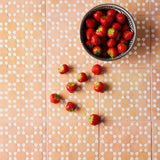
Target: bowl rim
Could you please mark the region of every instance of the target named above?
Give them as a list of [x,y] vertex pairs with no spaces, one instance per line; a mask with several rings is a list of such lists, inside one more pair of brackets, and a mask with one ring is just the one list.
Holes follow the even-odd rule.
[[[136,24],[132,16],[129,11],[128,11],[124,8],[116,4],[110,3],[102,3],[104,4],[100,4],[96,6],[95,6],[87,11],[83,17],[80,24],[80,39],[83,46],[85,50],[85,52],[86,50],[88,54],[97,59],[103,61],[112,61],[117,60],[123,57],[128,54],[133,47],[135,43],[137,35],[137,29]],[[100,7],[106,7],[104,6],[116,7],[116,9],[119,9],[127,14],[129,18],[133,25],[133,29],[134,33],[132,40],[132,42],[130,46],[126,52],[122,53],[118,56],[117,56],[114,58],[108,58],[98,57],[91,53],[89,52],[91,52],[85,44],[84,45],[82,33],[82,28],[85,26],[83,26],[87,17],[89,16],[87,15],[95,10],[97,10],[98,11]]]

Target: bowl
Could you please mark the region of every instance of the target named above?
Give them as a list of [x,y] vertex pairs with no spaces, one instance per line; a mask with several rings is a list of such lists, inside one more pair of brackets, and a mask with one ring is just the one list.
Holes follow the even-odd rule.
[[[80,38],[82,45],[87,52],[88,54],[97,59],[103,61],[112,61],[117,60],[125,56],[133,47],[136,40],[137,31],[136,29],[136,25],[134,20],[130,13],[125,9],[118,5],[109,3],[104,3],[106,4],[101,4],[96,6],[88,11],[84,16],[82,19],[80,26]],[[93,54],[91,50],[89,50],[89,49],[86,44],[85,45],[87,39],[86,38],[86,28],[87,30],[85,23],[86,19],[92,17],[93,14],[97,11],[106,11],[110,9],[113,9],[120,13],[122,13],[126,16],[127,22],[129,26],[131,31],[134,33],[132,38],[129,42],[128,48],[126,52],[124,52],[113,58],[109,57],[110,58],[99,57]]]

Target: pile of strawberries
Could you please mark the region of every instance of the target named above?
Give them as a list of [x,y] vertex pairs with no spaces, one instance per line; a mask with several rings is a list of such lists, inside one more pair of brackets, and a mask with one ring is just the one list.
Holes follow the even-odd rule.
[[[100,123],[101,122],[101,118],[100,116],[95,114],[91,114],[89,118],[89,121],[91,125],[96,125]],[[73,93],[77,90],[77,86],[78,87],[76,83],[72,82],[68,82],[66,85],[66,88],[68,92]],[[50,102],[55,104],[59,103],[61,98],[58,94],[54,93],[50,95]],[[94,89],[95,91],[103,93],[104,91],[104,84],[101,82],[96,82],[94,86]],[[96,64],[92,67],[92,74],[93,72],[96,76],[97,75],[101,74],[102,70],[102,67],[100,65]],[[77,81],[80,82],[84,82],[88,80],[88,78],[86,74],[87,73],[82,72],[77,75]],[[66,110],[70,112],[72,112],[77,108],[75,104],[71,102],[68,102],[66,105]],[[64,74],[68,72],[69,70],[69,69],[68,65],[64,64],[58,69],[60,74]]]
[[112,9],[105,11],[96,11],[92,16],[92,17],[86,19],[85,23],[86,27],[86,44],[93,54],[99,57],[105,57],[105,58],[109,57],[113,58],[117,56],[117,55],[127,51],[129,42],[132,39],[133,33],[130,29],[129,25],[128,25],[126,16],[123,14],[116,11]]

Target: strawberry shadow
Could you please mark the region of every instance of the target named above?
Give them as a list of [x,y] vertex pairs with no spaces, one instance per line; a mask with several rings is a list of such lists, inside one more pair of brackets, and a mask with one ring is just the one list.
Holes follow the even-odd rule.
[[104,92],[106,92],[112,90],[111,86],[106,83],[104,83]]

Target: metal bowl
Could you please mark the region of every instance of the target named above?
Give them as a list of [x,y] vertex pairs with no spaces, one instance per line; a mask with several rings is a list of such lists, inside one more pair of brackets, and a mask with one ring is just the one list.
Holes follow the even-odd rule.
[[[84,48],[87,52],[90,55],[95,58],[99,60],[106,61],[113,61],[121,58],[127,54],[132,48],[133,47],[136,40],[137,31],[136,29],[136,25],[134,20],[130,13],[125,9],[118,5],[114,4],[107,3],[105,4],[101,4],[96,6],[88,11],[84,16],[81,22],[80,27],[80,36],[81,42]],[[122,13],[126,16],[128,25],[130,26],[130,30],[134,33],[132,38],[129,43],[128,48],[129,49],[125,52],[120,54],[114,58],[107,58],[99,57],[93,54],[91,50],[89,50],[89,49],[86,44],[85,45],[87,39],[86,38],[86,27],[85,22],[87,18],[92,17],[93,14],[97,11],[106,11],[110,9],[113,9],[120,13]]]

